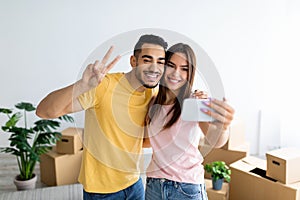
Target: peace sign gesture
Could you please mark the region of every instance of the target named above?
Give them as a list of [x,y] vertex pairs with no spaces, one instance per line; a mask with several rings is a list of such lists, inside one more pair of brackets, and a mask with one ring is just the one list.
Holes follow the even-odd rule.
[[98,61],[100,60],[96,60],[93,64],[89,64],[85,70],[82,77],[82,81],[86,86],[89,89],[91,89],[99,85],[105,76],[109,71],[119,60],[121,56],[118,56],[112,61],[108,64],[106,65],[107,62],[114,48],[112,45],[103,58],[101,62]]

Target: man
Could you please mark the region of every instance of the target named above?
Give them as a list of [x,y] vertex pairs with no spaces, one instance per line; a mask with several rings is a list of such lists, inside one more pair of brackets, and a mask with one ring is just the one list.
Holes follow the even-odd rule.
[[84,145],[83,159],[79,178],[79,182],[83,184],[84,192],[84,199],[144,199],[144,190],[141,179],[139,176],[139,160],[142,149],[143,133],[143,126],[148,104],[154,93],[152,88],[156,87],[164,71],[165,51],[167,47],[167,43],[160,37],[153,35],[142,35],[134,48],[134,54],[130,57],[131,71],[127,73],[116,73],[108,74],[108,72],[118,61],[120,57],[116,57],[112,62],[107,65],[106,64],[113,49],[111,47],[101,62],[97,61],[93,64],[88,65],[79,81],[65,88],[55,91],[51,93],[41,101],[37,108],[37,115],[43,118],[55,118],[70,113],[85,110]]

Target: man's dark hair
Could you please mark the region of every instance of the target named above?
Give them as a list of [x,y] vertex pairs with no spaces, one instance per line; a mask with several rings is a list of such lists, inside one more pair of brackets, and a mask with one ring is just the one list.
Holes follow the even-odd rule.
[[142,35],[139,39],[134,48],[134,56],[137,57],[139,56],[137,55],[141,52],[141,48],[143,44],[148,43],[158,45],[164,48],[164,50],[166,50],[168,46],[168,43],[162,38],[158,36],[150,34],[146,34],[148,35]]

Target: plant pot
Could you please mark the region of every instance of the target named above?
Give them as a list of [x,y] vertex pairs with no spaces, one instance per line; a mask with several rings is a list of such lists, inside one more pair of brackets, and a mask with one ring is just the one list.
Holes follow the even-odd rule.
[[212,183],[214,191],[215,190],[221,190],[222,188],[222,184],[223,186],[224,179],[217,179],[215,182],[212,178]]
[[24,190],[35,189],[36,185],[37,177],[34,173],[32,178],[28,180],[21,180],[19,179],[19,175],[16,176],[14,180],[14,184],[16,185],[18,191],[19,190]]

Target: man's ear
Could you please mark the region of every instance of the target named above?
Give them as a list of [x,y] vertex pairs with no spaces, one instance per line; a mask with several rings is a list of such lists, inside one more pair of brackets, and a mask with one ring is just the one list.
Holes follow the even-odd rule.
[[135,56],[133,55],[131,55],[130,59],[130,63],[132,67],[136,67],[137,65],[137,60]]

